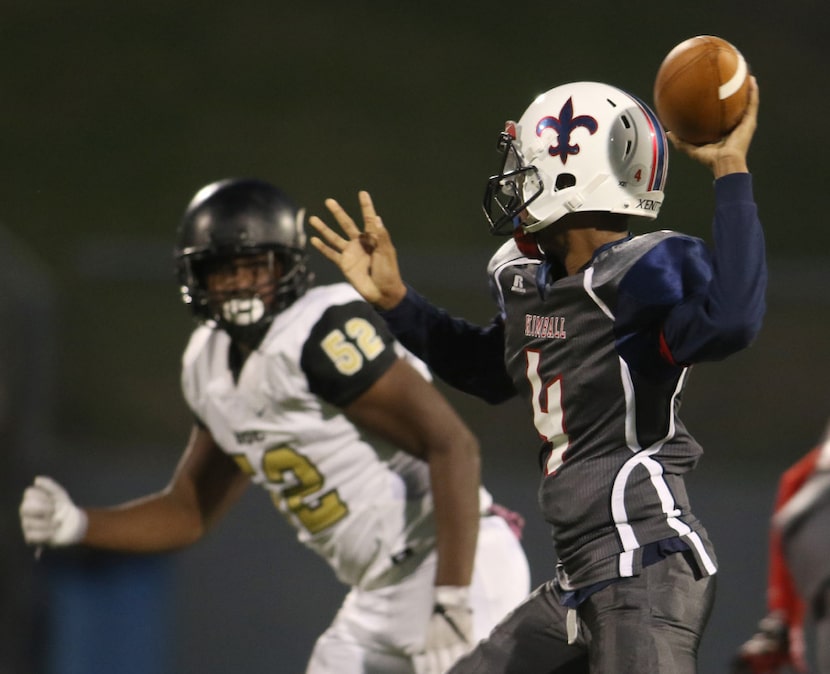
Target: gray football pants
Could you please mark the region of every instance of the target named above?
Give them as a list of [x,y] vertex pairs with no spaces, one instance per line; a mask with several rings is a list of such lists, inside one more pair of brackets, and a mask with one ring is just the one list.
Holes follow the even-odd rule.
[[578,634],[573,644],[568,645],[567,608],[559,604],[557,591],[552,581],[541,586],[494,628],[490,635],[450,670],[451,674],[641,674],[695,674],[698,647],[713,605],[716,585],[714,576],[697,579],[684,553],[675,553],[664,560],[646,567],[640,575],[614,583],[590,596],[578,609]]
[[813,604],[813,617],[815,621],[815,650],[817,670],[818,674],[830,674],[830,581],[828,581],[817,594]]

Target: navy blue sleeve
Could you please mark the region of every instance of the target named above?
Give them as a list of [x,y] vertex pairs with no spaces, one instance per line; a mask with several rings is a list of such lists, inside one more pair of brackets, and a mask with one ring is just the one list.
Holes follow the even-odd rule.
[[496,318],[486,327],[474,325],[462,319],[453,317],[441,309],[431,304],[413,289],[408,287],[406,298],[392,310],[380,312],[393,334],[406,348],[426,362],[435,375],[454,388],[492,403],[502,402],[514,396],[516,391],[504,365],[504,327],[500,319]]
[[672,309],[663,326],[663,340],[675,362],[684,364],[710,360],[718,360],[750,345],[760,331],[766,308],[767,269],[764,237],[752,191],[751,174],[731,174],[715,181],[716,206],[713,227],[712,271],[710,280],[704,292],[696,294]]
[[720,360],[750,345],[759,332],[765,310],[767,275],[764,238],[752,192],[751,176],[747,174],[731,174],[715,181],[716,207],[713,225],[714,245],[709,249],[702,241],[688,237],[671,237],[657,245],[633,266],[621,283],[616,323],[617,345],[622,357],[644,374],[661,376],[676,367],[705,361]]

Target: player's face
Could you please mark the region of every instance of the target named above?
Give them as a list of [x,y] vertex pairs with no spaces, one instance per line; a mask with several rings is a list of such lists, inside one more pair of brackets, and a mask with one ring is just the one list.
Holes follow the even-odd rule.
[[222,313],[225,320],[238,325],[251,325],[260,320],[264,314],[267,306],[274,301],[277,281],[282,273],[282,267],[274,255],[267,253],[237,256],[209,262],[205,265],[204,272],[205,283],[208,290],[211,304]]
[[243,292],[263,285],[274,280],[275,272],[270,256],[266,253],[239,256],[223,259],[208,263],[205,268],[207,286],[209,291],[218,293]]

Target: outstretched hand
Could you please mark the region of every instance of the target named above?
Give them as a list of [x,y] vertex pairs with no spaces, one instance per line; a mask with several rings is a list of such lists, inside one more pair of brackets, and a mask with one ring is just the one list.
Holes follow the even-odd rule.
[[342,230],[345,238],[333,230],[317,216],[311,216],[308,223],[321,235],[310,239],[312,245],[326,257],[338,266],[345,277],[368,302],[381,309],[391,309],[401,301],[407,292],[399,270],[396,252],[388,232],[376,212],[370,195],[365,190],[358,193],[364,227],[363,232],[335,199],[326,199],[325,204]]
[[670,132],[667,135],[675,148],[710,168],[716,178],[732,173],[741,172],[748,172],[747,157],[749,147],[757,126],[757,118],[759,103],[759,91],[756,78],[751,75],[749,90],[749,102],[743,117],[736,128],[731,131],[728,135],[715,142],[699,146],[683,141]]

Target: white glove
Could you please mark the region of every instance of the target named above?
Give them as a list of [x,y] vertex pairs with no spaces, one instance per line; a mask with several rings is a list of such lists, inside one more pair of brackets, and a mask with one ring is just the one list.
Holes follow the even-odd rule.
[[25,490],[19,511],[24,538],[29,545],[48,545],[53,547],[66,546],[78,543],[83,539],[87,528],[87,516],[84,511],[76,507],[63,487],[49,477],[37,476],[33,485]]
[[413,663],[417,674],[444,674],[456,661],[474,647],[472,610],[469,605],[469,587],[437,586],[435,590],[435,600],[433,612],[427,627],[424,651],[414,656]]

